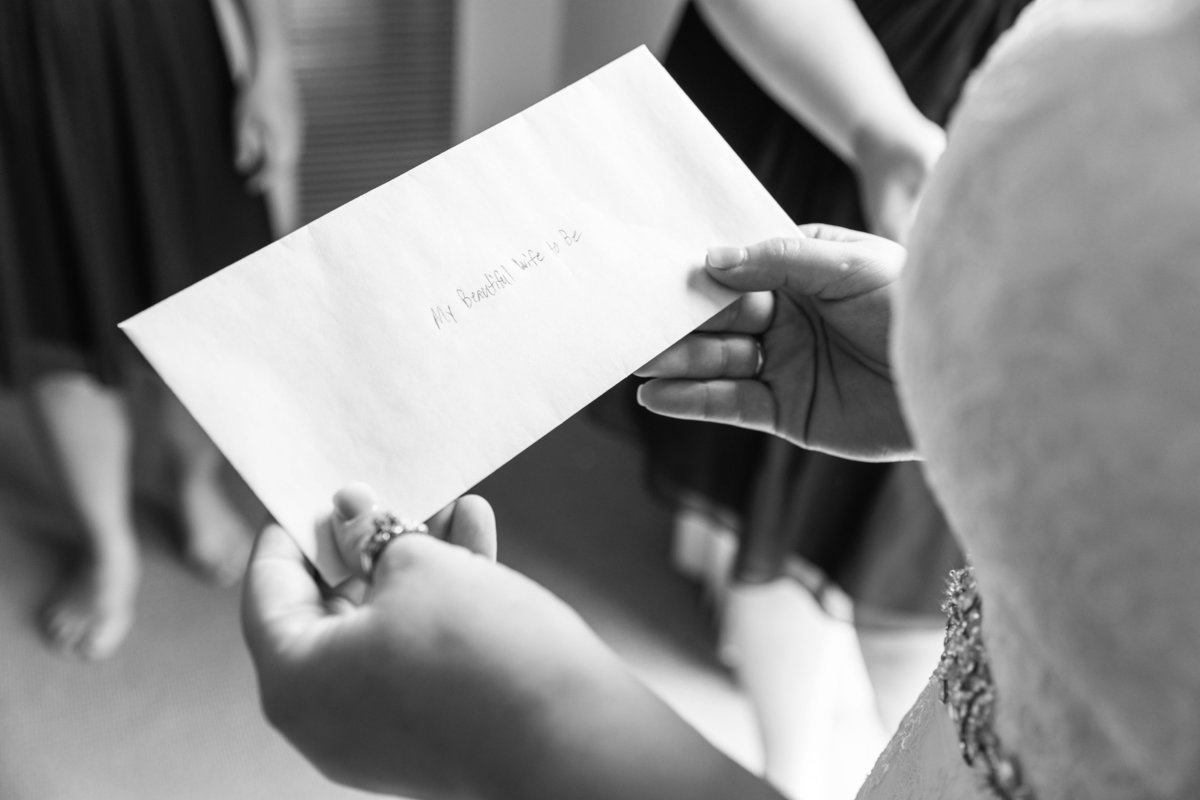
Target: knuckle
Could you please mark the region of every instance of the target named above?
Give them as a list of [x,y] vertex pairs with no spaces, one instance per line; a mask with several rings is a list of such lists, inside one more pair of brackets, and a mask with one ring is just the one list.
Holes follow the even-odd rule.
[[747,420],[744,405],[740,400],[743,391],[738,387],[731,398],[731,407],[729,410],[729,417],[732,423],[737,426],[745,426]]
[[741,361],[745,377],[755,377],[760,371],[760,360],[764,357],[759,343],[755,339],[751,338],[746,338],[741,341]]
[[706,420],[712,420],[717,418],[715,412],[715,401],[713,388],[709,382],[702,384],[702,418]]
[[794,245],[796,240],[788,237],[775,237],[763,243],[761,251],[761,255],[773,260],[785,260],[794,253]]
[[823,223],[813,223],[804,227],[803,232],[808,236],[812,238],[824,240],[829,240],[833,238],[831,227]]
[[741,392],[740,386],[731,386],[729,391],[725,393],[720,403],[720,412],[723,418],[735,424],[741,423],[743,419],[743,414],[742,403],[740,402]]
[[731,343],[726,339],[720,339],[716,348],[717,358],[717,363],[715,366],[715,373],[718,375],[723,375],[727,373],[729,369],[731,358]]
[[737,415],[736,386],[727,380],[709,381],[704,384],[704,418],[711,421],[724,422],[732,421]]
[[680,374],[690,374],[694,372],[696,368],[704,363],[704,352],[703,341],[701,337],[694,336],[690,336],[685,340],[685,346],[680,354],[682,361],[678,366]]
[[777,237],[766,241],[757,256],[758,265],[763,271],[764,277],[769,276],[768,285],[758,288],[774,288],[787,283],[789,277],[799,264],[803,262],[805,255],[805,239],[793,237]]
[[783,239],[783,256],[785,260],[795,260],[802,256],[804,248],[804,240],[799,238],[791,237]]

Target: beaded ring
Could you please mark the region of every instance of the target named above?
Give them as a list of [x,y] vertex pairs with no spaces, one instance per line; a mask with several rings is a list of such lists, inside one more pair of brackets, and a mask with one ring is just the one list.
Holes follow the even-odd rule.
[[400,536],[408,534],[429,534],[428,526],[423,523],[414,523],[401,520],[389,512],[381,512],[374,517],[375,531],[365,540],[360,553],[360,565],[365,576],[371,579],[379,557],[390,542]]

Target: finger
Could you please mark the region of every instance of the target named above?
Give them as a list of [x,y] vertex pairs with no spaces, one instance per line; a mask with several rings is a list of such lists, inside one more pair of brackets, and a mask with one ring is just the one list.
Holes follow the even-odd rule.
[[881,238],[871,233],[824,223],[809,223],[797,226],[797,229],[801,235],[808,238],[828,241],[850,243],[876,241]]
[[361,554],[368,538],[375,533],[375,518],[379,510],[375,493],[370,487],[362,483],[352,483],[340,489],[333,497],[334,510],[331,519],[334,540],[343,562],[352,574],[360,578],[369,577],[362,571]]
[[494,562],[496,555],[496,529],[494,513],[488,503],[479,496],[464,496],[443,508],[428,521],[430,535],[407,535],[398,537],[389,542],[379,554],[367,595],[367,603],[395,592],[404,592],[413,585],[414,571],[437,575],[440,570],[464,566],[464,560],[474,561],[471,554],[478,554]]
[[648,409],[665,416],[686,419],[724,423],[744,428],[774,433],[777,414],[774,396],[766,385],[758,381],[742,380],[724,380],[700,381],[655,379],[642,384],[637,393],[638,402]]
[[744,335],[726,335],[692,334],[677,342],[637,371],[640,377],[705,379],[724,378],[751,378],[756,376],[761,365],[761,350],[759,342],[755,337]]
[[261,194],[266,192],[281,179],[281,168],[275,159],[273,153],[269,147],[265,147],[259,162],[247,179],[247,187],[252,193]]
[[246,181],[246,188],[252,194],[260,195],[267,191],[271,183],[270,173],[264,167],[260,167],[251,173]]
[[697,330],[701,332],[720,332],[758,334],[764,332],[769,326],[773,318],[775,303],[773,294],[769,292],[753,292],[742,296],[702,324]]
[[250,171],[258,160],[256,141],[248,125],[244,124],[237,129],[234,139],[235,148],[234,161],[235,166],[239,173],[245,174]]
[[495,516],[490,504],[482,497],[474,495],[466,495],[442,509],[428,523],[432,532],[449,542],[495,561],[497,553],[497,534]]
[[344,613],[362,605],[368,593],[369,585],[366,579],[353,575],[330,589],[325,596],[326,610],[332,614]]
[[845,241],[803,237],[799,238],[775,238],[744,248],[715,248],[709,252],[708,270],[714,279],[730,288],[741,291],[771,291],[781,289],[800,295],[830,300],[840,299],[884,287],[898,277],[904,250],[897,245],[882,251],[879,246],[884,240],[872,236],[872,241]]
[[282,647],[285,643],[320,621],[325,617],[322,595],[299,548],[291,537],[278,525],[271,524],[264,528],[257,539],[245,576],[242,607],[242,619],[244,635],[251,650],[257,657]]
[[236,139],[235,166],[240,173],[246,176],[248,183],[257,179],[265,168],[265,144],[261,127],[247,121],[239,127]]

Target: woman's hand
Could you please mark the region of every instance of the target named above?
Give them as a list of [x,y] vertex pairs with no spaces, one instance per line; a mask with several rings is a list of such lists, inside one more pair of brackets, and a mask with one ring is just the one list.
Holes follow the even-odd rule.
[[[534,758],[546,745],[541,740],[547,709],[572,669],[604,648],[574,613],[538,585],[495,563],[495,521],[490,507],[482,498],[465,496],[428,521],[431,535],[402,535],[382,550],[362,604],[322,596],[292,539],[278,527],[269,527],[261,534],[247,573],[243,611],[244,629],[258,672],[265,715],[309,759],[331,779],[370,791],[437,798],[495,796],[516,774],[533,775],[523,759]],[[374,498],[362,486],[342,490],[335,500],[334,531],[349,566],[358,571],[360,543],[373,532]]]
[[703,326],[648,363],[638,374],[652,379],[639,388],[639,401],[650,410],[673,417],[721,422],[777,434],[803,447],[857,460],[884,461],[914,458],[912,447],[892,381],[888,353],[891,285],[898,277],[905,258],[904,247],[881,237],[826,225],[804,225],[796,238],[771,240],[748,247],[710,250],[708,272],[717,282],[748,293]]
[[246,178],[248,188],[255,193],[265,193],[286,188],[296,168],[301,151],[302,133],[302,115],[296,78],[286,59],[281,57],[261,59],[250,77],[239,86],[233,109],[235,166]]
[[[429,520],[430,535],[402,534],[381,551],[361,602],[321,593],[295,544],[278,526],[263,530],[247,571],[242,623],[258,674],[263,705],[268,719],[313,763],[333,780],[370,791],[419,797],[541,800],[651,797],[673,800],[739,797],[748,800],[781,800],[771,788],[724,756],[635,679],[629,671],[570,608],[535,583],[494,562],[495,524],[490,507],[479,497],[464,497]],[[362,486],[343,489],[335,499],[334,530],[347,565],[358,571],[360,546],[373,531],[374,496]]]

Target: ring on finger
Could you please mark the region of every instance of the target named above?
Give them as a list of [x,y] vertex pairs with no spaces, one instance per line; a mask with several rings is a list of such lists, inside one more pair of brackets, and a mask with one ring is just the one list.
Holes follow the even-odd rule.
[[373,520],[375,529],[373,533],[365,539],[360,552],[360,564],[363,574],[368,580],[372,578],[377,561],[390,542],[405,534],[429,534],[428,525],[398,519],[393,513],[384,511],[376,515]]

